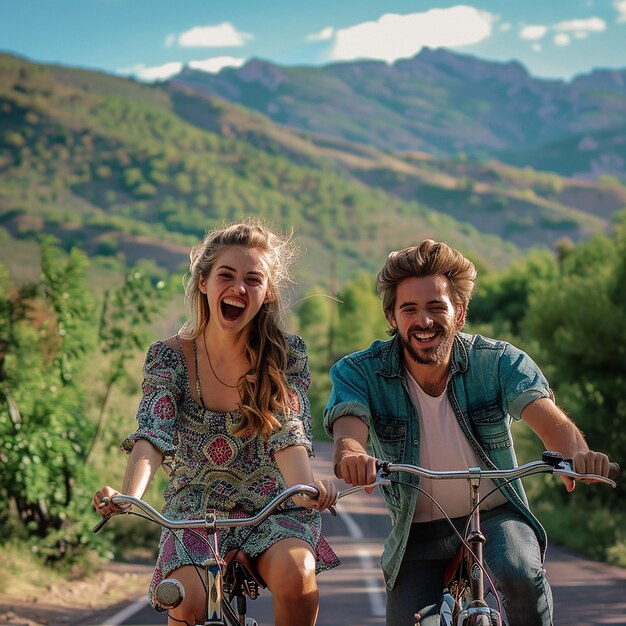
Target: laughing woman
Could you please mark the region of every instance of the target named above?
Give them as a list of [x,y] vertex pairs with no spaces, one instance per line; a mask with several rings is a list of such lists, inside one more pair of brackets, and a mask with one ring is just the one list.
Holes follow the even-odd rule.
[[[137,413],[138,429],[121,443],[124,450],[130,452],[122,492],[141,498],[164,459],[172,467],[164,497],[164,513],[171,518],[203,517],[207,509],[216,509],[218,517],[256,512],[286,486],[311,482],[320,490],[320,499],[298,498],[296,503],[305,509],[271,516],[251,533],[245,527],[218,531],[222,557],[232,548],[241,548],[253,558],[272,595],[275,625],[315,625],[318,607],[317,572],[334,567],[339,561],[321,535],[320,511],[335,503],[336,489],[332,481],[315,481],[308,458],[312,453],[310,411],[306,393],[310,382],[306,347],[301,338],[286,333],[280,324],[281,287],[288,277],[288,266],[294,252],[288,241],[255,222],[245,221],[209,233],[202,244],[191,250],[190,274],[185,293],[189,319],[178,335],[151,345],[144,364],[143,396]],[[186,550],[180,549],[170,530],[164,530],[149,595],[154,604],[154,588],[165,577],[176,577],[187,588],[183,603],[169,613],[168,626],[181,623],[195,624],[204,620],[205,593],[195,567],[210,555],[195,541],[187,541]],[[101,515],[121,512],[115,505],[101,501],[119,492],[107,486],[95,493],[94,504]]]

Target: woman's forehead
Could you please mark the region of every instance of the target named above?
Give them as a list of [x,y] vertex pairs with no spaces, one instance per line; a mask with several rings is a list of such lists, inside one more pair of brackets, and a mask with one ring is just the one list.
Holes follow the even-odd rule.
[[214,267],[231,267],[229,268],[245,271],[255,271],[265,274],[269,274],[269,264],[267,254],[262,250],[255,248],[250,248],[243,246],[228,246],[221,251],[217,256],[215,262]]

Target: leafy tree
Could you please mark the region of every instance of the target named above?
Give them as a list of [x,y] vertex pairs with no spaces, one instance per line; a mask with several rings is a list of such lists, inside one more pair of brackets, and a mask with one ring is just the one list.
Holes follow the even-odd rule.
[[95,302],[87,286],[86,275],[87,261],[82,253],[73,251],[65,261],[47,240],[43,245],[41,278],[39,284],[13,289],[5,285],[0,306],[6,314],[3,318],[0,363],[0,448],[4,463],[0,484],[3,503],[12,502],[26,531],[41,538],[60,528],[67,517],[68,509],[80,487],[85,447],[91,436],[91,426],[85,419],[85,392],[77,380],[86,355],[94,345],[92,329]]
[[476,292],[470,304],[468,317],[471,324],[491,324],[495,337],[503,333],[519,336],[521,325],[527,312],[529,298],[536,287],[558,275],[558,265],[553,255],[548,250],[533,250],[523,259],[513,264],[502,273],[479,273],[476,284]]
[[110,357],[110,364],[104,380],[105,388],[100,405],[96,432],[92,440],[84,460],[88,461],[95,445],[101,437],[104,430],[106,413],[113,388],[119,381],[127,376],[126,365],[138,351],[144,350],[149,336],[149,325],[156,315],[162,308],[171,293],[164,280],[153,281],[148,273],[138,268],[128,273],[122,286],[114,290],[106,291],[100,319],[99,335],[100,347],[103,354]]
[[382,309],[382,305],[375,291],[375,282],[372,276],[361,272],[341,290],[338,296],[340,302],[337,306],[338,317],[334,332],[334,340],[333,347],[334,357],[338,358],[348,353],[365,348],[375,339],[385,337],[387,325]]
[[[537,338],[541,347],[541,358],[551,367],[551,382],[559,393],[560,401],[574,416],[576,421],[585,433],[591,447],[605,451],[618,460],[626,447],[626,404],[623,391],[626,387],[626,299],[623,292],[623,286],[626,279],[626,236],[618,231],[613,238],[599,237],[574,249],[562,264],[561,274],[537,288],[530,298],[528,315],[525,321],[525,331]],[[624,498],[626,489],[623,484],[614,496]]]
[[[100,479],[87,459],[99,433],[91,416],[94,380],[87,366],[102,353],[109,365],[101,410],[103,416],[112,386],[122,378],[125,364],[138,348],[145,349],[145,331],[164,301],[165,285],[152,282],[144,272],[133,271],[122,286],[108,295],[106,307],[99,314],[97,297],[90,287],[87,258],[76,249],[65,255],[48,240],[42,244],[41,275],[39,281],[18,288],[11,285],[7,271],[0,266],[0,427],[0,520],[6,523],[12,510],[19,525],[19,535],[34,541],[33,548],[50,561],[70,561],[82,552],[85,546],[97,541],[89,530],[91,519],[91,496]],[[15,526],[3,523],[0,529],[5,538],[16,531]]]

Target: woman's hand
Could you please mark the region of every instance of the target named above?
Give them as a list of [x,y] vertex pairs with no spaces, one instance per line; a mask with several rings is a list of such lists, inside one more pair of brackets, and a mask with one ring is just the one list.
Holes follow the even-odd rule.
[[298,505],[319,510],[322,511],[329,508],[336,502],[338,493],[336,486],[332,480],[323,480],[314,482],[310,484],[317,489],[319,493],[318,497],[316,498],[305,496],[295,496],[293,499]]
[[[120,494],[118,491],[109,486],[105,486],[100,490],[96,491],[93,498],[94,509],[102,516],[112,515],[124,512],[126,509],[118,506],[111,501],[112,496]],[[105,497],[109,500],[104,501]]]

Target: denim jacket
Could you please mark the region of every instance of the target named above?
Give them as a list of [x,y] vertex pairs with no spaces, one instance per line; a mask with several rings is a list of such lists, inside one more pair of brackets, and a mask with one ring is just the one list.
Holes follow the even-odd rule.
[[[517,465],[510,427],[513,420],[519,420],[522,410],[535,399],[553,396],[548,383],[539,368],[528,355],[506,342],[458,332],[455,339],[451,359],[451,377],[447,389],[448,397],[461,427],[485,468],[507,469]],[[420,465],[419,417],[407,385],[399,340],[394,337],[385,341],[376,341],[367,349],[344,357],[331,368],[332,392],[324,414],[324,426],[330,435],[334,420],[347,415],[359,417],[370,427],[368,444],[373,455],[384,460]],[[393,484],[382,488],[392,522],[392,529],[386,541],[381,561],[387,587],[393,587],[406,547],[418,493],[416,489],[407,489]],[[538,536],[543,552],[546,544],[545,531],[529,509],[522,483],[518,480],[502,488],[505,495],[526,517]],[[415,475],[400,474],[401,480],[418,484],[420,479]]]

